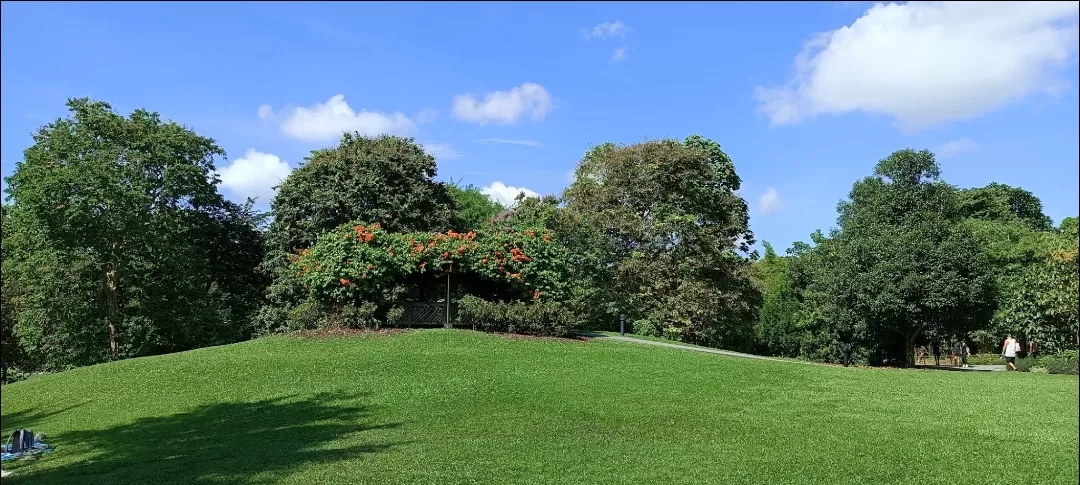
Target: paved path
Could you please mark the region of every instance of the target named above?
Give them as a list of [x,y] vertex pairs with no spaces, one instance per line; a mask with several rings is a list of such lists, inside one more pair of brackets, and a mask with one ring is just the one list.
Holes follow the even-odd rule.
[[[580,335],[592,338],[602,338],[617,341],[642,344],[722,355],[733,357],[799,364],[818,365],[831,365],[812,362],[741,353],[718,349],[641,339],[628,336],[622,336],[588,332]],[[1005,365],[972,365],[967,368],[948,366],[933,366],[921,365],[915,368],[920,369],[943,370],[953,371],[972,372],[1004,371]]]
[[973,372],[1004,371],[1006,366],[1004,365],[971,365],[967,368],[945,365],[917,365],[916,369],[943,370],[950,371]]
[[788,363],[816,365],[826,365],[812,362],[790,359],[786,359],[734,352],[725,350],[672,343],[654,341],[625,336],[610,335],[599,333],[583,333],[580,335],[592,338],[599,338],[625,342],[642,344],[686,350],[722,355],[733,357],[756,359]]

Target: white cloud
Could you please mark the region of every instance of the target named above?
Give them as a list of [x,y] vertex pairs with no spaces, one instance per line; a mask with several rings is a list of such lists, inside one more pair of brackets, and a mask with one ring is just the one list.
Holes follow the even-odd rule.
[[415,120],[417,124],[426,124],[434,122],[438,115],[439,111],[431,108],[427,108],[422,110],[415,116]]
[[274,187],[281,183],[291,172],[291,167],[274,154],[264,153],[250,148],[242,158],[233,160],[229,165],[218,170],[218,175],[221,181],[221,185],[235,195],[241,197],[257,197],[262,201],[268,202],[274,195]]
[[979,146],[974,141],[968,138],[963,138],[949,141],[942,145],[938,151],[938,155],[944,158],[959,154],[976,150]]
[[903,4],[875,4],[851,25],[812,37],[795,60],[795,77],[787,86],[755,89],[760,111],[769,116],[773,125],[791,124],[820,115],[861,111],[894,117],[902,129],[913,130],[981,115],[1007,103],[1037,93],[1058,93],[1065,84],[1060,69],[1076,57],[1078,40],[1077,14],[1080,10],[1079,2],[911,2]]
[[310,107],[297,107],[283,113],[274,114],[270,105],[261,105],[258,110],[260,118],[267,120],[280,117],[282,121],[280,127],[283,133],[293,138],[305,141],[328,141],[337,139],[345,132],[357,132],[365,136],[374,136],[383,134],[402,135],[411,135],[417,127],[413,121],[400,112],[389,114],[366,110],[354,111],[346,101],[343,94],[331,96],[325,103],[317,103]]
[[524,193],[526,197],[539,197],[539,193],[523,187],[508,186],[500,181],[494,181],[493,183],[481,189],[481,193],[498,202],[506,206],[510,206],[514,205],[519,194]]
[[594,26],[590,28],[586,28],[582,29],[582,35],[587,39],[597,38],[601,39],[624,38],[629,31],[631,29],[620,20],[617,19],[613,22],[605,22]]
[[764,215],[773,215],[778,213],[783,210],[784,204],[777,191],[773,188],[769,186],[759,200],[759,211]]
[[458,119],[483,125],[492,122],[500,124],[515,124],[522,115],[529,113],[534,120],[542,120],[551,109],[552,105],[552,97],[544,87],[536,83],[526,82],[507,91],[497,91],[489,93],[485,96],[482,102],[478,102],[471,94],[461,94],[454,97],[453,102],[453,113]]
[[627,56],[626,51],[627,47],[628,46],[624,45],[614,50],[611,59],[610,57],[610,62],[614,63],[619,62],[626,60]]
[[272,106],[268,104],[263,104],[258,107],[258,115],[261,120],[266,120],[270,119],[273,115]]
[[485,138],[487,139],[478,140],[478,143],[487,144],[511,144],[534,147],[539,147],[543,145],[539,141],[526,139],[516,139],[494,138]]
[[423,143],[422,145],[425,151],[439,160],[453,160],[462,158],[463,155],[455,150],[447,144],[441,143]]

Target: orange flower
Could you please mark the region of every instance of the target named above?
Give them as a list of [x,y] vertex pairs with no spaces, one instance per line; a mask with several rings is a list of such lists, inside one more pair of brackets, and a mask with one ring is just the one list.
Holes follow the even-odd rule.
[[483,258],[480,262],[482,264],[487,264],[488,259],[487,258]]
[[366,269],[370,271],[371,270],[372,270],[374,266],[370,263],[366,265]]
[[418,266],[418,269],[423,270],[426,264],[425,262],[420,262]]
[[528,231],[524,231],[524,234],[529,237],[535,237],[535,231],[531,230],[526,230]]
[[449,253],[448,252],[444,252],[442,255],[443,260],[444,259],[447,259],[449,257]]
[[541,294],[542,293],[538,290],[534,290],[532,294],[533,299],[538,299]]
[[378,222],[377,222],[373,224],[372,227],[373,230],[377,230],[381,228],[381,224]]
[[339,280],[342,286],[347,286],[349,283],[350,282],[346,279],[343,278]]
[[543,237],[544,241],[549,242],[553,241],[550,234],[544,234]]

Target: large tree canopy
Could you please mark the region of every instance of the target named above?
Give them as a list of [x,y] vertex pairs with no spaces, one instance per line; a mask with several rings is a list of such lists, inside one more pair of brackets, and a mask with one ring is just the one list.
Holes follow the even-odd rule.
[[246,338],[249,315],[262,286],[253,272],[262,252],[262,240],[255,227],[259,217],[248,208],[228,202],[217,192],[214,159],[225,154],[213,141],[175,123],[162,121],[156,113],[138,109],[127,118],[114,113],[109,104],[74,98],[67,103],[72,115],[40,128],[8,182],[12,205],[5,224],[5,283],[11,277],[18,286],[13,299],[18,315],[14,330],[30,358],[29,367],[55,368],[104,360],[109,349],[109,325],[115,329],[120,356],[145,355]]
[[[376,223],[390,232],[433,232],[447,230],[455,221],[454,201],[446,184],[435,181],[436,160],[411,139],[392,136],[367,137],[345,133],[337,146],[314,151],[279,187],[272,203],[273,219],[267,235],[267,253],[263,268],[273,280],[268,292],[268,305],[261,311],[258,326],[265,331],[285,328],[284,314],[307,297],[289,271],[289,255],[314,244],[319,236],[351,221],[360,220]],[[471,213],[466,217],[481,217]]]
[[945,337],[962,336],[984,325],[994,307],[992,282],[976,241],[961,224],[962,216],[955,189],[939,180],[940,171],[933,155],[927,151],[900,150],[880,161],[872,176],[854,184],[849,199],[839,205],[839,229],[832,242],[835,246],[815,275],[809,288],[825,318],[851,329],[850,338],[881,347],[874,352],[881,360],[914,364],[914,345],[923,333]]
[[599,292],[597,306],[606,306],[633,319],[636,330],[653,334],[663,334],[689,341],[738,347],[747,345],[754,304],[748,277],[746,252],[752,241],[745,201],[735,193],[740,184],[732,162],[715,142],[694,135],[683,142],[668,139],[623,146],[604,144],[589,151],[579,164],[574,182],[563,194],[570,217],[599,231],[592,245],[579,250],[588,255],[589,273],[596,279],[594,287],[608,290]]

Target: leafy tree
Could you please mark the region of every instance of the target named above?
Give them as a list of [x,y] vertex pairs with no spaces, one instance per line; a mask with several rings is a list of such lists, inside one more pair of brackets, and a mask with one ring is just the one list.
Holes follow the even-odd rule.
[[994,308],[993,285],[977,242],[961,223],[963,214],[958,203],[956,190],[939,179],[940,171],[932,153],[926,151],[900,150],[879,162],[872,176],[854,184],[848,200],[839,204],[839,229],[832,239],[833,247],[816,269],[810,291],[820,316],[831,322],[840,339],[860,340],[875,361],[914,363],[914,347],[923,333],[960,336],[985,326]]
[[1052,223],[1050,218],[1044,214],[1041,200],[1030,192],[1016,187],[998,183],[991,183],[985,187],[960,190],[959,197],[960,210],[967,217],[983,220],[1006,222],[1017,221],[1032,230],[1043,231],[1052,229]]
[[18,362],[20,350],[16,336],[14,332],[15,318],[14,279],[8,269],[8,262],[10,258],[6,258],[10,246],[9,242],[12,229],[8,213],[10,207],[6,204],[2,204],[0,215],[0,224],[2,224],[2,243],[0,243],[0,266],[2,273],[0,280],[2,287],[0,295],[0,373],[0,383],[7,382],[7,371]]
[[1061,221],[1058,230],[1061,234],[1074,240],[1078,238],[1078,221],[1077,217],[1067,217]]
[[800,322],[802,315],[802,307],[799,291],[794,280],[792,266],[799,262],[796,258],[779,256],[768,242],[763,242],[765,253],[764,258],[752,264],[754,279],[760,287],[763,297],[762,305],[756,325],[756,338],[760,345],[760,350],[771,354],[795,357],[800,354]]
[[568,220],[595,228],[594,239],[575,249],[594,290],[594,308],[606,308],[611,314],[626,313],[636,331],[679,338],[690,342],[745,348],[750,340],[756,293],[749,280],[747,252],[754,239],[748,228],[747,203],[736,194],[740,184],[732,162],[715,142],[693,135],[684,142],[663,140],[620,146],[605,144],[588,151],[578,166],[574,183],[564,193]]
[[466,232],[479,229],[488,221],[504,210],[503,206],[485,195],[476,187],[469,185],[463,187],[456,184],[449,184],[448,189],[454,205],[454,218],[451,224],[451,228],[459,232]]
[[284,328],[284,315],[305,298],[305,292],[289,273],[289,255],[312,245],[319,236],[351,221],[360,220],[377,223],[390,232],[439,231],[448,229],[454,219],[454,201],[447,186],[434,180],[436,173],[436,160],[411,139],[392,136],[367,137],[348,133],[343,135],[338,146],[314,151],[279,187],[271,205],[274,218],[267,233],[267,252],[262,268],[273,281],[268,292],[268,304],[260,312],[258,325],[262,331],[273,331]]
[[137,110],[128,117],[117,115],[107,103],[75,98],[67,102],[72,115],[42,127],[7,182],[13,204],[9,211],[11,236],[5,227],[5,246],[10,242],[11,253],[5,255],[5,280],[12,277],[17,288],[15,334],[37,368],[53,369],[102,361],[109,353],[110,325],[116,330],[119,357],[174,351],[245,338],[248,315],[258,294],[251,287],[256,261],[261,258],[261,239],[254,225],[258,218],[249,207],[229,203],[217,192],[214,159],[225,154],[213,141],[145,110]]

